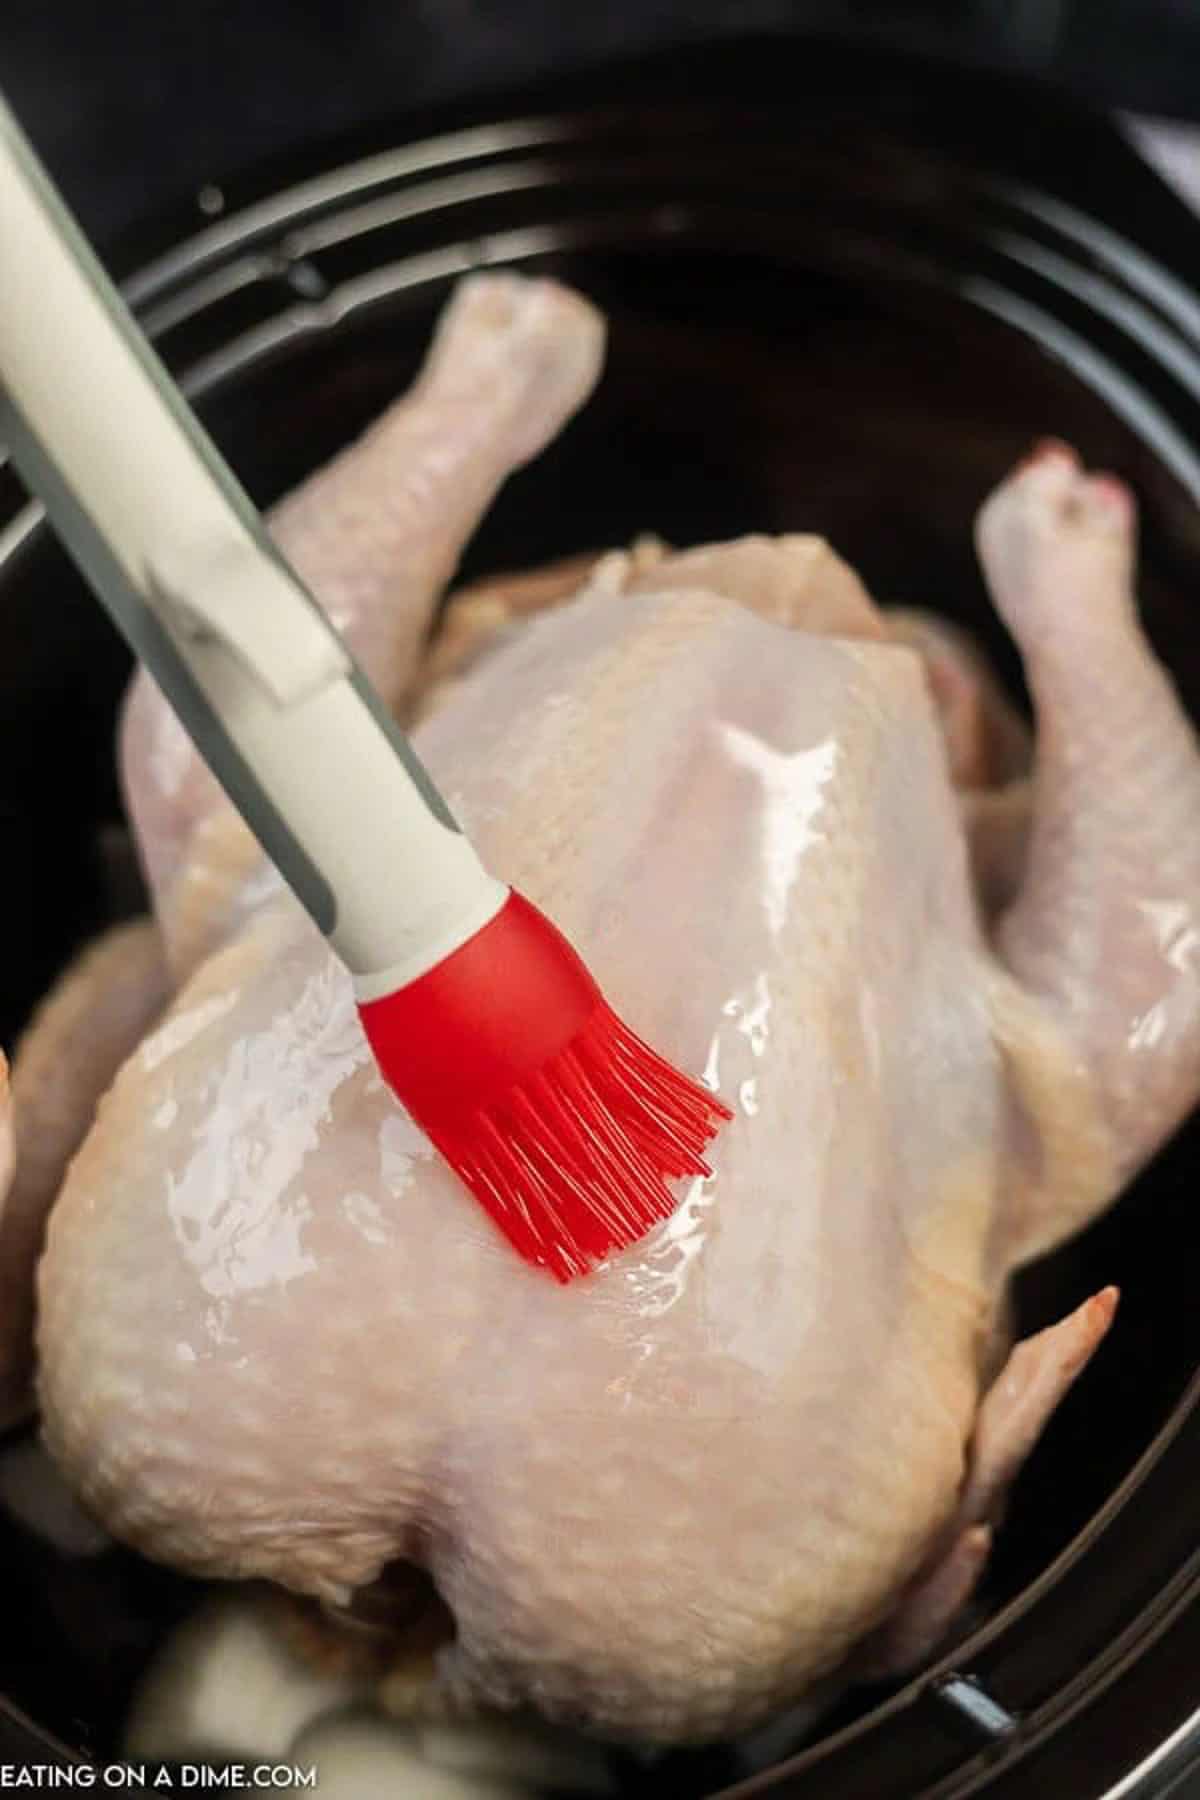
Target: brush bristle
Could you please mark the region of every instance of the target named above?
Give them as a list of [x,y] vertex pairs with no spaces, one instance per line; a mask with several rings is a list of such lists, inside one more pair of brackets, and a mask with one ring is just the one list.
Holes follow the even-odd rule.
[[635,1242],[676,1209],[671,1182],[710,1173],[701,1153],[731,1112],[714,1093],[680,1073],[632,1032],[607,1004],[600,988],[563,934],[522,895],[511,891],[498,914],[434,967],[395,991],[358,1005],[378,1066],[404,1106],[521,1256],[566,1282]]
[[732,1113],[711,1091],[678,1072],[628,1028],[602,999],[598,1001],[584,1028],[536,1073],[463,1121],[457,1130],[425,1126],[434,1144],[521,1255],[565,1283],[633,1243],[671,1215],[677,1204],[670,1182],[712,1173],[700,1153]]

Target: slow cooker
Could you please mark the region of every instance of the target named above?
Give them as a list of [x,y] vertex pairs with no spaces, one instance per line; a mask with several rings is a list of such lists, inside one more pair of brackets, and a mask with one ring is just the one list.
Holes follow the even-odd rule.
[[[931,68],[902,57],[771,38],[660,55],[430,117],[409,116],[249,177],[214,171],[189,216],[149,232],[156,253],[124,267],[128,295],[257,501],[266,505],[356,432],[410,379],[446,289],[469,268],[502,265],[555,272],[593,296],[612,322],[608,371],[588,410],[542,460],[513,480],[473,544],[466,572],[522,566],[652,529],[678,544],[756,531],[822,531],[884,602],[935,605],[973,629],[1015,687],[1019,674],[975,571],[969,528],[979,500],[1036,436],[1058,434],[1133,483],[1142,505],[1142,587],[1147,630],[1200,716],[1200,226],[1109,122],[1024,79]],[[1022,1474],[979,1602],[935,1663],[904,1683],[850,1696],[797,1749],[785,1732],[658,1760],[616,1756],[622,1793],[871,1800],[1044,1795],[1066,1800],[1200,1793],[1200,1385],[1195,1292],[1199,1124],[1193,1120],[1096,1227],[1020,1281],[1020,1329],[1035,1330],[1111,1279],[1124,1290],[1118,1324]],[[127,668],[124,650],[7,470],[0,467],[0,799],[5,878],[0,887],[0,1041],[10,1046],[36,997],[88,933],[143,903],[121,824],[111,746]],[[0,1764],[113,1757],[134,1679],[195,1590],[121,1550],[72,1560],[8,1519],[0,1530]]]

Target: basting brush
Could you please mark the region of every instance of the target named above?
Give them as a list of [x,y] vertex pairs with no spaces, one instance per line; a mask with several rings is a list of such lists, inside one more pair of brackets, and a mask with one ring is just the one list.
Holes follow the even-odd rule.
[[320,608],[277,552],[251,502],[215,450],[99,265],[8,110],[0,99],[0,426],[17,466],[75,559],[271,859],[349,969],[364,1030],[384,1079],[439,1152],[521,1255],[565,1282],[638,1239],[675,1209],[671,1181],[709,1173],[702,1152],[730,1112],[711,1090],[674,1069],[616,1016],[576,952],[542,913],[485,869],[424,769]]

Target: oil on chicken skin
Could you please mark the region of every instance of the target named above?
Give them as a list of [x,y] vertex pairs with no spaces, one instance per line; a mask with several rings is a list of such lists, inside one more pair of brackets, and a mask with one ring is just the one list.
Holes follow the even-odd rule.
[[9,1417],[26,1402],[37,1247],[37,1387],[48,1445],[92,1513],[144,1553],[202,1576],[259,1578],[384,1627],[399,1565],[429,1571],[452,1625],[414,1661],[397,1628],[393,1704],[427,1712],[523,1707],[621,1739],[684,1743],[744,1728],[833,1672],[903,1668],[934,1646],[979,1579],[1006,1484],[1113,1316],[1112,1288],[1004,1359],[1008,1276],[1091,1220],[1179,1121],[1200,1091],[1196,915],[1200,900],[1200,762],[1191,729],[1140,633],[1132,596],[1133,502],[1112,478],[1086,476],[1065,446],[1045,445],[984,505],[976,535],[994,600],[1021,649],[1038,718],[1034,749],[969,650],[933,620],[883,613],[819,539],[762,537],[680,553],[652,544],[466,597],[430,657],[425,638],[462,547],[505,475],[543,449],[587,396],[602,363],[602,323],[586,302],[549,282],[486,275],[460,286],[416,386],[368,435],[276,511],[275,534],[398,711],[485,860],[561,924],[633,1027],[728,1098],[737,1114],[669,1223],[566,1290],[516,1259],[396,1105],[368,1058],[347,976],[261,858],[145,675],[136,682],[123,726],[123,774],[155,913],[96,947],[45,1005],[14,1061],[15,1170],[4,1215],[0,1374]]

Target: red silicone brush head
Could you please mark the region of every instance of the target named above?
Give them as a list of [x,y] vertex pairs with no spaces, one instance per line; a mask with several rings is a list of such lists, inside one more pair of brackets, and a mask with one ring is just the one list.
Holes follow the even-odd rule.
[[381,1071],[405,1107],[522,1256],[566,1281],[636,1241],[675,1210],[670,1181],[711,1172],[700,1154],[730,1112],[712,1092],[676,1071],[621,1022],[573,949],[549,921],[515,893],[492,921],[430,972],[392,995],[360,1005],[360,1016]]

